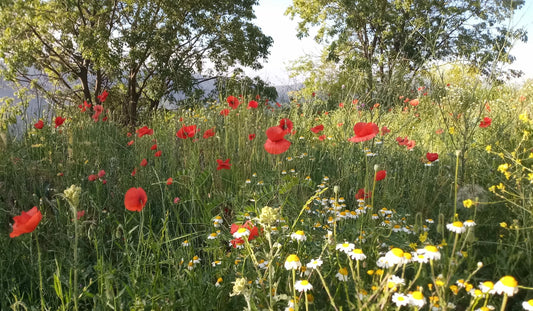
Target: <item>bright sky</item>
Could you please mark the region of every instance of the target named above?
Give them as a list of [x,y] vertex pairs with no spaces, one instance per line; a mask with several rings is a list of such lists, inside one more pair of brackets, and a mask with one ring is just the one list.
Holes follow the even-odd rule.
[[[291,21],[289,17],[284,15],[286,8],[292,4],[292,0],[260,0],[256,10],[257,19],[256,24],[261,27],[264,33],[272,37],[274,41],[268,61],[264,65],[263,69],[255,72],[250,70],[245,70],[248,75],[258,75],[264,80],[276,85],[291,84],[298,81],[290,80],[286,69],[290,62],[295,60],[300,57],[308,54],[318,56],[322,48],[309,37],[299,41],[296,36],[296,31],[297,25],[296,21]],[[510,68],[519,69],[525,72],[524,78],[520,79],[523,81],[527,78],[533,78],[533,1],[527,0],[525,5],[516,15],[511,26],[526,26],[530,39],[528,43],[517,43],[511,52],[517,59]]]

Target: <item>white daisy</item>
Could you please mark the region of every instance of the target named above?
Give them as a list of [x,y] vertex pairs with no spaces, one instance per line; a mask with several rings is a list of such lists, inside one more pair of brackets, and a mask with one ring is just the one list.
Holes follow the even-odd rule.
[[244,227],[240,227],[238,230],[233,233],[233,237],[236,239],[246,237],[250,235],[250,231],[246,228]]
[[420,291],[415,291],[408,295],[409,299],[409,303],[413,306],[420,308],[424,306],[426,302],[426,300],[423,295]]
[[336,245],[336,250],[339,250],[347,254],[352,251],[355,247],[356,246],[352,243],[344,242],[344,243]]
[[507,296],[512,296],[518,292],[518,284],[515,278],[511,276],[504,276],[494,285],[494,289],[496,293],[501,295],[503,293],[509,295]]
[[292,254],[287,257],[287,258],[284,265],[287,271],[288,270],[295,270],[300,268],[301,267],[301,263],[297,255],[293,254]]
[[452,223],[446,225],[447,229],[455,233],[459,233],[457,234],[463,233],[466,231],[466,227],[464,225],[461,221],[456,221]]
[[323,264],[323,261],[319,258],[315,259],[313,259],[305,266],[310,269],[315,269],[319,267]]
[[312,289],[314,287],[306,280],[298,280],[294,285],[296,290],[300,292],[307,292],[307,291]]
[[353,249],[352,251],[348,253],[348,256],[353,260],[361,261],[366,259],[366,255],[363,253],[362,249]]
[[300,242],[306,241],[306,237],[304,231],[300,230],[298,230],[290,235],[291,239]]
[[348,279],[348,272],[346,268],[340,268],[337,274],[335,275],[339,281],[347,281]]
[[403,294],[399,293],[394,293],[392,297],[392,302],[394,302],[395,303],[397,307],[407,306],[409,303],[409,297]]

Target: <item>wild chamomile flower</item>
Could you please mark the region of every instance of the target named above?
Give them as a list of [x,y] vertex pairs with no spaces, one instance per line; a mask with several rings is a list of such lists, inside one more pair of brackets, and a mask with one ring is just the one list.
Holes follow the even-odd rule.
[[215,285],[216,287],[220,287],[222,282],[223,282],[223,278],[219,277],[216,282]]
[[288,270],[295,270],[300,268],[301,267],[301,263],[298,256],[294,254],[292,254],[287,257],[287,258],[284,265],[287,271]]
[[246,179],[245,182],[246,184],[250,184],[251,182],[251,180],[250,179]]
[[201,259],[197,256],[194,256],[192,260],[193,262],[193,263],[197,264],[200,263]]
[[216,216],[211,220],[216,224],[221,224],[223,223],[223,219],[220,215],[218,215]]
[[336,250],[339,250],[347,254],[352,251],[355,247],[356,246],[352,243],[344,242],[344,243],[336,245]]
[[348,272],[346,268],[341,268],[337,271],[339,272],[335,275],[339,281],[347,281],[348,279]]
[[219,233],[214,232],[210,234],[209,234],[207,238],[209,240],[213,240],[217,238],[218,234]]
[[294,285],[296,290],[300,292],[306,292],[312,289],[314,287],[306,280],[297,280]]
[[323,261],[319,258],[315,259],[313,259],[305,266],[310,269],[315,269],[319,267],[323,264]]
[[352,260],[361,261],[366,259],[366,255],[363,253],[362,249],[356,248],[358,249],[353,249],[352,251],[348,252],[348,255]]
[[287,173],[287,171],[286,170],[282,170],[281,174],[284,175],[288,174]]
[[484,293],[494,294],[495,292],[494,287],[494,283],[491,281],[484,281],[486,282],[481,282],[479,285],[479,289]]
[[185,246],[189,246],[189,242],[190,241],[186,240],[182,242],[182,246],[187,247]]
[[436,246],[431,245],[427,245],[422,249],[417,250],[417,253],[423,253],[427,259],[432,260],[439,260],[441,259],[441,255]]
[[405,263],[404,256],[404,252],[402,249],[398,248],[393,248],[385,254],[385,258],[388,264],[392,265],[393,266],[399,264],[403,264]]
[[397,289],[399,285],[405,285],[405,280],[395,275],[391,275],[388,280],[387,287],[390,289],[396,290]]
[[214,261],[210,264],[214,267],[219,266],[217,265],[221,265],[222,262],[220,260],[216,260]]
[[461,221],[456,221],[452,223],[446,225],[447,229],[451,231],[452,232],[460,234],[465,232],[466,231],[466,227],[464,225]]
[[420,308],[424,306],[426,302],[426,300],[423,295],[420,291],[414,291],[408,295],[410,305],[413,306]]
[[189,270],[193,270],[194,268],[194,263],[191,259],[191,261],[189,261],[187,268]]
[[533,299],[529,299],[531,300],[526,301],[525,300],[522,304],[523,309],[527,311],[533,311]]
[[392,297],[392,302],[394,302],[395,303],[397,307],[407,306],[409,303],[409,297],[403,294],[399,293],[394,293]]
[[295,240],[299,242],[303,242],[306,241],[306,237],[304,231],[300,230],[297,231],[292,233],[290,236],[292,240]]
[[250,235],[250,231],[246,228],[244,227],[240,227],[238,230],[233,233],[233,237],[236,239],[246,237]]
[[472,220],[466,220],[463,224],[466,228],[473,227],[477,224]]
[[434,220],[432,219],[426,219],[426,221],[425,219],[426,223],[433,224],[434,222]]
[[420,252],[416,251],[418,252],[413,252],[412,261],[419,263],[427,263],[429,262],[429,258],[427,257],[425,252]]
[[265,269],[268,267],[268,263],[270,262],[263,260],[265,259],[261,259],[258,263],[258,267],[261,269]]
[[504,276],[494,285],[494,289],[496,293],[501,295],[503,293],[509,295],[507,296],[512,296],[518,292],[518,284],[516,280],[513,276]]

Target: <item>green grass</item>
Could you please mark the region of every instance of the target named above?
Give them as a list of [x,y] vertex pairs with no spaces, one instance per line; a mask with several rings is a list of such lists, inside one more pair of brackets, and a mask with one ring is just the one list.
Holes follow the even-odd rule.
[[[344,105],[324,112],[328,98],[302,98],[272,109],[246,109],[248,98],[225,118],[220,112],[227,104],[212,104],[205,108],[162,112],[139,123],[154,129],[154,135],[139,137],[111,120],[97,123],[74,107],[60,113],[69,119],[57,129],[50,123],[38,131],[30,123],[23,139],[10,141],[0,154],[0,207],[2,211],[0,243],[4,251],[0,258],[0,309],[95,310],[186,310],[285,309],[294,295],[293,279],[308,279],[313,286],[311,310],[338,309],[397,309],[385,278],[395,275],[406,280],[394,290],[405,294],[419,289],[426,299],[425,310],[432,302],[443,308],[447,303],[474,310],[486,304],[520,310],[522,302],[533,297],[526,287],[533,286],[531,254],[532,202],[532,139],[523,132],[532,132],[532,84],[516,89],[504,86],[487,89],[459,83],[448,86],[435,84],[432,88],[402,95],[420,100],[416,107],[399,98],[373,109],[357,109],[348,93]],[[443,257],[428,264],[411,263],[380,269],[375,262],[394,246],[408,252],[435,244]],[[462,288],[456,294],[449,288],[462,278],[477,289],[482,281],[496,282],[505,275],[513,275],[521,287],[517,295],[507,298],[497,294],[474,298]],[[271,156],[263,149],[267,127],[276,126],[283,117],[293,120],[295,133],[286,137],[293,143],[287,152]],[[37,205],[44,216],[34,232],[9,239],[13,217]],[[231,223],[244,223],[249,217],[260,229],[260,235],[240,250],[229,246]],[[347,142],[357,122],[371,122],[390,128],[391,132],[362,143]],[[318,273],[290,272],[283,267],[288,254],[297,254],[303,265],[319,256],[324,262]],[[147,206],[139,213],[124,209],[124,195],[130,187],[142,187],[148,195]],[[476,195],[481,202],[471,209],[462,208],[462,200],[477,198],[468,196],[455,199],[456,191],[469,184],[477,184],[485,191]],[[357,217],[327,222],[342,196],[346,210],[368,209]],[[353,242],[368,258],[358,264],[336,248],[336,243]],[[477,225],[457,237],[445,227],[456,220],[474,219]],[[80,203],[75,207],[65,199],[62,192],[73,184],[81,187]],[[201,131],[194,138],[180,139],[175,134],[182,126],[196,124]],[[270,223],[258,219],[264,206],[279,208],[276,222]],[[355,195],[361,187],[373,193],[363,204],[356,201]],[[412,151],[396,143],[397,136],[417,141]],[[308,240],[296,243],[289,236],[297,230],[303,230]],[[375,165],[388,172],[385,179],[374,183]],[[438,152],[440,160],[427,167],[426,152]],[[231,170],[217,170],[217,160],[230,158]],[[348,282],[340,282],[335,276],[341,267],[348,270]],[[90,182],[87,176],[105,169],[105,177]],[[479,128],[479,121],[488,115],[493,121],[488,128]],[[213,217],[219,215],[224,221],[219,228],[213,227]],[[314,135],[309,129],[323,123],[325,130]],[[216,135],[204,140],[204,130],[214,128]],[[195,255],[202,260],[190,270],[188,264]],[[242,277],[247,281],[239,291],[233,284]],[[162,151],[162,157],[154,157],[153,143]],[[270,262],[265,269],[257,267],[260,259]],[[304,295],[300,295],[299,310],[306,308]],[[76,221],[76,212],[84,210],[86,214]],[[497,170],[504,162],[510,165],[507,170]],[[148,159],[148,166],[140,167],[141,159]],[[216,240],[206,238],[218,232]],[[394,225],[405,230],[396,233]]]

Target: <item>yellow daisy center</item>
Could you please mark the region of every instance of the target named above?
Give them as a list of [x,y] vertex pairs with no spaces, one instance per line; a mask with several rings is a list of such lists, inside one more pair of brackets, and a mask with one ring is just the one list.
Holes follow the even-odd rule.
[[403,255],[404,253],[402,249],[397,248],[393,248],[391,251],[395,256],[399,257],[403,257]]
[[423,299],[423,295],[422,293],[418,291],[414,291],[412,294],[412,297],[417,300],[421,300]]
[[305,286],[309,284],[310,283],[306,280],[302,280],[301,283],[301,285]]
[[515,278],[511,276],[505,276],[500,279],[500,280],[502,283],[504,285],[508,287],[513,287],[513,288],[518,286],[518,284]]
[[299,261],[299,257],[297,255],[293,254],[292,254],[288,256],[286,260],[288,262],[297,262]]
[[460,221],[456,221],[451,224],[455,227],[461,228],[463,227],[463,223]]

